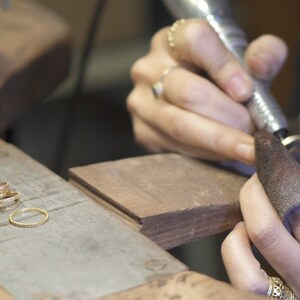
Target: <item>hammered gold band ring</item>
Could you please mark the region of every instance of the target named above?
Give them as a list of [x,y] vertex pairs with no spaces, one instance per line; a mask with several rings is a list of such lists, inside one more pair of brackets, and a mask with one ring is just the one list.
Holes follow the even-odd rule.
[[10,191],[11,190],[4,190],[0,191],[0,200],[6,198],[8,195],[9,197]]
[[0,210],[1,212],[6,211],[12,210],[17,207],[20,201],[20,193],[18,192],[8,192],[5,196],[0,198]]
[[[9,223],[15,226],[25,228],[29,228],[39,226],[44,224],[48,221],[49,217],[48,212],[42,209],[38,208],[25,208],[23,209],[17,210],[11,213],[9,217]],[[19,192],[11,190],[9,183],[0,181],[0,212],[4,212],[8,211],[13,210],[19,205],[21,196]],[[37,213],[44,216],[44,217],[36,222],[20,222],[15,220],[15,216],[27,214],[28,213]],[[31,217],[30,215],[27,217]]]
[[290,300],[297,300],[296,296],[295,295],[291,288],[283,283],[283,282],[280,278],[276,277],[269,277],[268,275],[269,283],[269,287],[266,296],[270,297],[271,299]]
[[180,56],[176,50],[176,48],[174,36],[176,31],[178,27],[186,22],[186,20],[184,19],[178,19],[180,20],[176,20],[170,27],[167,33],[167,41],[170,48],[173,54],[173,55],[176,59],[180,59]]
[[[10,224],[11,224],[18,227],[26,228],[30,228],[39,226],[44,224],[48,221],[49,217],[48,212],[40,208],[23,208],[25,209],[21,209],[14,212],[10,215],[9,220]],[[33,213],[31,212],[40,214],[44,216],[45,217],[36,222],[27,222],[29,223],[16,221],[15,220],[14,218],[18,215],[22,214]]]

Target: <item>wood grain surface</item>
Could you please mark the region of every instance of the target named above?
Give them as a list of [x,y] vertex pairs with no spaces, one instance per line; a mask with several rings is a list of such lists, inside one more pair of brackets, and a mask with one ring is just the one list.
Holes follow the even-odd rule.
[[[145,237],[123,223],[110,212],[40,164],[33,160],[10,144],[0,146],[0,181],[9,182],[12,188],[21,193],[21,203],[18,208],[29,207],[37,207],[47,210],[49,214],[49,221],[44,225],[33,228],[19,228],[8,223],[9,212],[0,212],[0,242],[1,246],[0,265],[0,285],[8,291],[18,300],[37,299],[62,299],[66,300],[91,299],[129,289],[147,283],[152,280],[186,270],[185,266]],[[28,222],[34,221],[36,217],[21,215],[19,219]]]
[[160,154],[126,159],[96,164],[70,169],[70,182],[74,184],[99,202],[113,211],[127,221],[131,220],[132,226],[164,248],[169,249],[202,237],[215,234],[233,227],[241,218],[238,199],[240,189],[246,180],[246,178],[229,171],[207,163],[175,154]]
[[195,272],[185,271],[180,273],[153,281],[148,284],[130,290],[105,297],[100,298],[97,300],[150,300],[154,299],[165,300],[242,300],[248,300],[271,299],[238,290],[233,288],[228,284],[216,280]]

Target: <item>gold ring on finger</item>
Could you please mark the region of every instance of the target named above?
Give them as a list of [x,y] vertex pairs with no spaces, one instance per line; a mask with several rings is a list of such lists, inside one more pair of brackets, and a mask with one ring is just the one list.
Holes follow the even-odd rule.
[[280,278],[276,277],[269,277],[268,275],[269,283],[269,287],[266,296],[270,297],[272,299],[292,300],[297,300],[295,295],[291,288],[287,285],[283,283],[283,282]]
[[177,51],[176,52],[176,48],[174,36],[176,31],[178,27],[186,22],[186,20],[184,19],[178,19],[180,20],[176,20],[169,29],[167,33],[167,41],[170,48],[173,54],[173,55],[176,59],[180,59],[180,57]]

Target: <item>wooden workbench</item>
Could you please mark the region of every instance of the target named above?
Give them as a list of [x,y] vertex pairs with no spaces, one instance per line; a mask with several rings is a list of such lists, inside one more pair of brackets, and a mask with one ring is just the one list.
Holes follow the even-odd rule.
[[0,240],[1,246],[0,265],[1,269],[0,276],[0,291],[1,299],[11,299],[9,293],[19,300],[38,299],[133,299],[260,299],[253,295],[237,291],[227,284],[219,282],[204,275],[188,271],[187,267],[166,252],[144,236],[130,227],[111,212],[41,165],[13,146],[0,141],[0,181],[8,181],[13,188],[21,193],[21,207],[39,207],[49,211],[49,221],[40,227],[32,228],[18,228],[8,223],[9,212],[0,214]]
[[186,269],[184,265],[162,250],[148,239],[132,230],[95,202],[38,163],[34,161],[11,145],[1,145],[0,150],[0,181],[8,181],[14,189],[20,192],[22,196],[22,203],[19,207],[39,207],[48,211],[50,216],[49,220],[45,225],[34,228],[21,228],[15,227],[8,223],[8,213],[0,213],[0,236],[1,250],[0,263],[1,269],[0,278],[0,284],[18,299],[46,299],[56,296],[60,299],[90,299],[132,288],[163,276],[175,274]]
[[239,204],[239,192],[247,178],[221,166],[173,153],[165,153],[135,157],[77,167],[70,169],[70,182],[102,205],[108,208],[134,228],[165,249],[170,249],[186,243],[232,229],[236,223],[242,219]]

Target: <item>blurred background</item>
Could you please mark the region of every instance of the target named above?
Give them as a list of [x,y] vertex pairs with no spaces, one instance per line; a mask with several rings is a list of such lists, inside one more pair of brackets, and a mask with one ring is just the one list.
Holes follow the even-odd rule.
[[[151,35],[160,28],[171,24],[173,19],[166,10],[160,0],[108,0],[100,12],[97,25],[92,28],[95,38],[87,62],[87,66],[79,93],[75,93],[79,70],[79,63],[85,49],[98,2],[97,0],[36,0],[57,13],[69,24],[73,38],[73,62],[68,79],[48,98],[33,107],[12,127],[6,133],[6,138],[37,160],[67,179],[67,171],[70,167],[147,154],[145,150],[135,144],[131,129],[131,123],[126,108],[126,98],[132,88],[129,72],[133,62],[147,52]],[[279,77],[274,81],[273,91],[278,101],[286,113],[292,118],[296,118],[299,111],[298,91],[296,89],[298,83],[296,74],[300,72],[300,66],[297,57],[299,53],[299,21],[300,1],[291,0],[286,4],[278,0],[264,0],[238,1],[233,1],[238,21],[245,30],[250,40],[264,33],[270,33],[278,35],[286,41],[290,49],[288,61]],[[192,243],[173,250],[172,253],[182,260],[192,269],[223,280],[227,280],[220,256],[220,245],[225,234]]]

